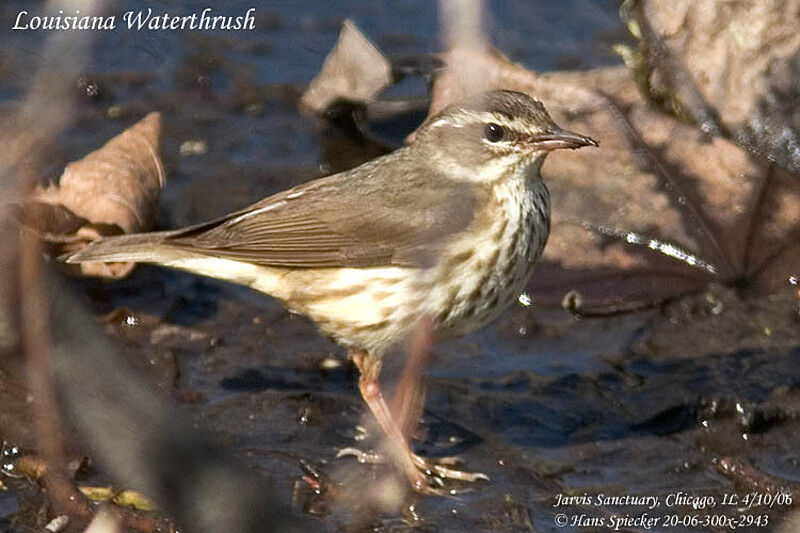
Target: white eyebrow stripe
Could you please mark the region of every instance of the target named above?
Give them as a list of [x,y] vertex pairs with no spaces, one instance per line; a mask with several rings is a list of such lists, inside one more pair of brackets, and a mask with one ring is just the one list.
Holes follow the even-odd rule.
[[530,131],[529,124],[516,118],[510,118],[506,115],[500,113],[488,112],[469,112],[463,111],[446,118],[441,118],[430,124],[429,128],[436,128],[446,124],[458,128],[478,122],[489,123],[495,123],[512,130],[524,133]]

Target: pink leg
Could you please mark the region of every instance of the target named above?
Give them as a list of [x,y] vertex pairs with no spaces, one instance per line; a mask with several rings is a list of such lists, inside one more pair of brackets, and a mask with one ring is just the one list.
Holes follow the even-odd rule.
[[415,454],[411,450],[401,427],[394,419],[382,395],[379,382],[380,360],[371,358],[365,351],[351,350],[350,355],[360,371],[359,388],[362,396],[384,432],[391,453],[398,466],[402,469],[415,491],[428,494],[445,495],[446,491],[431,486],[430,482],[441,482],[441,478],[457,479],[463,481],[475,481],[479,479],[489,480],[484,474],[463,472],[433,463]]

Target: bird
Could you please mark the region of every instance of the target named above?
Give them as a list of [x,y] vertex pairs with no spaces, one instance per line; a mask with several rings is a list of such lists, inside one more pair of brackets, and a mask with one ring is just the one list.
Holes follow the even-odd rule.
[[[540,170],[549,151],[599,145],[594,139],[558,127],[539,100],[524,93],[498,89],[478,93],[450,105],[424,121],[408,144],[352,169],[295,186],[226,216],[180,229],[104,238],[65,259],[69,263],[100,262],[140,262],[151,263],[238,283],[279,299],[290,311],[308,316],[323,333],[345,348],[359,371],[359,392],[390,442],[394,460],[415,491],[440,494],[430,477],[430,462],[414,453],[381,393],[379,377],[383,357],[427,320],[437,341],[460,337],[491,322],[524,292],[550,231],[550,198]],[[437,465],[437,476],[472,481],[482,476]]]

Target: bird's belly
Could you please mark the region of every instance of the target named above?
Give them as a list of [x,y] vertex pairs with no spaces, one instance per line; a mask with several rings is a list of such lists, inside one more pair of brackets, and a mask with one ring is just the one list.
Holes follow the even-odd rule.
[[290,271],[285,275],[284,284],[292,290],[283,300],[292,311],[306,315],[316,323],[321,331],[338,343],[347,347],[364,349],[377,355],[405,337],[421,317],[417,311],[426,292],[420,289],[419,270],[394,266],[367,268],[340,268]]

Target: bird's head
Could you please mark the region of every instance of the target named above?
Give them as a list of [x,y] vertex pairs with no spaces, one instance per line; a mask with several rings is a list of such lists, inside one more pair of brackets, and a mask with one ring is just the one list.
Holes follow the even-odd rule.
[[597,142],[588,137],[562,129],[554,123],[540,101],[520,92],[504,90],[494,90],[476,95],[451,105],[426,121],[416,134],[412,145],[428,162],[455,179],[482,182],[492,182],[525,169],[540,166],[547,153],[553,150],[567,148],[573,149],[585,146],[598,146]]

